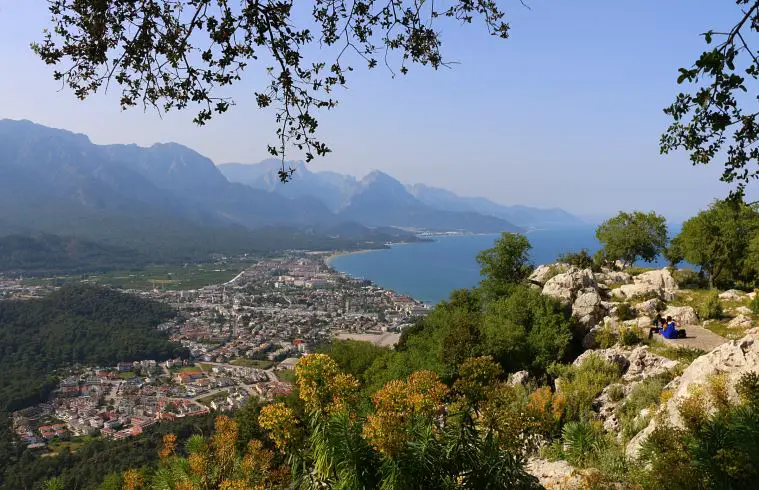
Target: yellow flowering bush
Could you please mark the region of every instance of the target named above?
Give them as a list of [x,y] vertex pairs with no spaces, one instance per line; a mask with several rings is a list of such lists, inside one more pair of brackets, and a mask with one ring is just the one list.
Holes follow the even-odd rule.
[[269,437],[280,450],[285,450],[294,439],[295,437],[297,421],[292,410],[283,403],[279,402],[268,405],[262,408],[258,420],[260,426],[267,431]]
[[295,369],[300,398],[305,402],[307,412],[319,412],[323,411],[332,412],[346,410],[350,404],[354,402],[358,392],[359,385],[357,380],[352,375],[341,373],[337,363],[330,357],[324,354],[313,354],[301,358],[296,365]]
[[429,371],[421,371],[410,375],[407,381],[397,380],[388,383],[372,398],[376,411],[367,418],[363,432],[364,436],[375,449],[388,456],[393,456],[401,450],[410,437],[409,424],[414,417],[430,418],[441,410],[443,399],[447,393],[447,387],[440,382],[436,374]]

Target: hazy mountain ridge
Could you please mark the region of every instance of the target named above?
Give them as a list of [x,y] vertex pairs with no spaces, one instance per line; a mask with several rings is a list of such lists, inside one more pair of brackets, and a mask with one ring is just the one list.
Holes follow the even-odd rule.
[[[386,186],[387,196],[378,195],[378,189],[371,190],[376,205],[385,206],[389,205],[397,211],[398,203],[388,203],[395,198],[414,208],[406,211],[419,216],[426,205],[426,216],[416,218],[428,220],[431,210],[468,214],[458,216],[466,227],[467,218],[482,221],[482,216],[498,218],[518,227],[530,228],[576,226],[585,224],[581,219],[559,208],[546,209],[517,205],[503,205],[482,197],[462,197],[451,191],[422,184],[403,184],[387,174],[376,171],[369,174],[363,179],[328,171],[311,172],[302,162],[287,162],[289,166],[296,168],[292,183],[280,184],[276,172],[282,163],[278,160],[271,159],[255,164],[230,163],[217,166],[230,181],[243,183],[252,187],[278,193],[290,197],[312,196],[322,201],[333,211],[341,215],[369,223],[376,222],[382,210],[357,210],[354,206],[369,200],[366,196],[359,198],[355,196],[367,192],[367,188],[375,185]],[[397,226],[409,226],[406,219],[399,220],[394,217]],[[485,229],[499,222],[484,223]],[[386,215],[392,214],[386,210]]]

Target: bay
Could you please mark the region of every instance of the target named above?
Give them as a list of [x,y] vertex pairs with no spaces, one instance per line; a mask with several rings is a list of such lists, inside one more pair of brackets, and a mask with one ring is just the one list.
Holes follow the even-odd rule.
[[[435,304],[449,296],[454,289],[475,287],[480,281],[479,266],[476,261],[476,256],[480,251],[492,247],[499,234],[483,235],[457,235],[435,236],[433,242],[394,245],[386,249],[336,256],[330,260],[330,266],[353,277],[370,280],[382,287],[405,294],[429,304]],[[559,254],[586,248],[593,252],[601,248],[595,237],[595,226],[570,228],[535,230],[525,233],[532,246],[530,257],[534,264],[552,263]],[[660,259],[652,265],[665,266],[664,262]]]

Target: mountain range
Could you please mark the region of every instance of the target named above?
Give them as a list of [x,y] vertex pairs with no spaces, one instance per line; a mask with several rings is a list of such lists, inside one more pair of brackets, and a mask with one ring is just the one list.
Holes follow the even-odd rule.
[[[210,159],[189,148],[175,143],[156,144],[147,148],[134,145],[95,145],[87,136],[24,121],[0,120],[0,236],[38,233],[77,237],[117,247],[146,249],[165,258],[182,248],[184,255],[203,254],[218,247],[227,250],[268,250],[276,248],[327,248],[379,246],[388,241],[416,240],[414,231],[500,232],[550,224],[571,225],[578,219],[560,210],[548,210],[500,205],[481,198],[462,198],[448,191],[418,185],[407,186],[378,170],[361,179],[330,172],[312,172],[299,162],[292,182],[281,184],[275,173],[281,162],[270,159],[254,165],[228,164],[216,166]],[[58,243],[47,238],[44,243]]]

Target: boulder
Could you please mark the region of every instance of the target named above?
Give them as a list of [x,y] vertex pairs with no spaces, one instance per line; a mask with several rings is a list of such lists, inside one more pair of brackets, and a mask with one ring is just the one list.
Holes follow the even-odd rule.
[[583,470],[577,470],[567,462],[563,460],[550,461],[542,458],[532,457],[527,462],[525,466],[526,472],[537,478],[542,488],[547,488],[561,490],[569,490],[586,488],[587,482]]
[[603,318],[605,311],[602,305],[601,297],[595,289],[591,288],[587,288],[578,292],[572,306],[572,313],[579,321],[582,325],[596,325],[599,320]]
[[558,272],[563,272],[568,268],[563,264],[550,264],[546,265],[539,265],[531,274],[528,279],[530,282],[537,283],[543,286],[547,281],[549,279]]
[[568,303],[573,303],[579,291],[588,288],[595,288],[596,284],[592,271],[589,269],[582,270],[572,266],[567,272],[559,274],[549,279],[545,284],[543,288],[543,294],[549,296],[553,297],[563,302]]
[[648,284],[660,290],[664,290],[673,291],[677,289],[678,285],[667,268],[656,270],[643,273],[638,275],[633,278],[634,284]]
[[687,306],[682,306],[678,307],[672,306],[668,306],[662,313],[662,317],[666,318],[670,316],[679,324],[684,326],[689,325],[696,325],[700,323],[697,315],[693,307]]
[[728,324],[728,328],[735,329],[748,329],[753,326],[753,322],[752,318],[743,314],[739,314],[739,315],[732,319]]
[[643,334],[647,335],[649,328],[653,326],[653,321],[651,317],[646,316],[642,316],[637,318],[637,328],[641,330]]
[[592,350],[586,351],[576,358],[572,365],[578,366],[580,365],[591,356],[597,356],[607,360],[618,365],[622,373],[625,373],[630,363],[626,356],[627,352],[624,348],[617,346],[606,349]]
[[529,372],[525,370],[521,370],[511,374],[508,379],[508,383],[514,386],[522,385],[526,385],[530,378]]
[[[688,398],[696,386],[703,386],[714,374],[726,374],[728,394],[732,400],[737,400],[737,394],[734,388],[743,374],[750,372],[759,372],[759,337],[755,335],[748,335],[741,339],[728,342],[719,346],[709,353],[699,357],[686,369],[680,377],[678,383],[674,384],[674,393],[667,403],[659,408],[659,414],[666,423],[675,427],[683,427],[683,423],[677,408],[684,399]],[[627,448],[628,457],[636,457],[642,443],[655,428],[659,417],[652,418],[648,426],[631,440]]]
[[661,289],[651,284],[646,283],[636,284],[625,284],[616,289],[612,290],[611,294],[625,299],[630,299],[647,295],[656,294],[658,298],[662,293]]
[[749,307],[743,306],[739,306],[734,309],[735,312],[739,314],[747,315],[751,315],[753,313],[751,309]]
[[660,303],[659,299],[654,298],[649,300],[635,304],[634,307],[639,315],[644,315],[650,317],[655,317],[658,311]]
[[628,273],[620,271],[614,271],[606,269],[599,273],[594,274],[597,283],[602,283],[607,285],[614,284],[625,284],[631,282],[631,277]]
[[648,346],[638,346],[630,352],[627,358],[629,362],[629,366],[623,376],[623,380],[628,381],[637,381],[661,374],[677,366],[677,362],[652,353],[648,351]]
[[597,325],[590,329],[584,337],[582,341],[582,346],[583,350],[595,349],[598,345],[597,334],[601,331],[602,327]]
[[743,295],[746,294],[741,291],[733,289],[730,289],[719,294],[719,299],[729,301],[737,301],[742,299]]

